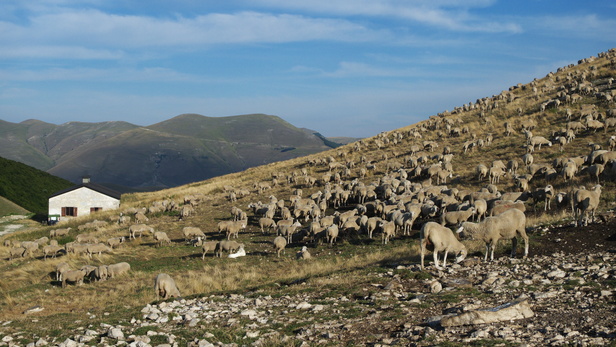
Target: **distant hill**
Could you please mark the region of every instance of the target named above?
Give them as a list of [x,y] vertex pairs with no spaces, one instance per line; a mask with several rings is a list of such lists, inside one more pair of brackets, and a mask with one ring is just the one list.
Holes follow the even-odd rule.
[[[47,215],[48,199],[51,194],[55,192],[73,186],[71,182],[34,168],[19,162],[0,157],[0,196],[28,211],[32,212],[38,215]],[[6,202],[0,204],[0,210],[3,214],[20,213],[19,208]],[[6,207],[6,213],[2,210]]]
[[28,120],[17,124],[0,120],[0,156],[21,162],[76,183],[85,175],[89,175],[94,182],[110,185],[121,191],[137,190],[147,190],[172,187],[246,169],[255,166],[298,157],[337,147],[339,144],[327,139],[316,132],[310,133],[296,127],[276,116],[257,114],[223,117],[207,117],[196,114],[184,114],[159,123],[143,127],[124,122],[109,122],[95,123],[73,122],[57,125],[35,120]]

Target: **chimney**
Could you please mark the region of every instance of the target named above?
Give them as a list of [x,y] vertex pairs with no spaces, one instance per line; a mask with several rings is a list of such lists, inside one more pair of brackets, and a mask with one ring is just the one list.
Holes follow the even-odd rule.
[[85,176],[83,177],[82,178],[82,182],[83,184],[87,184],[90,183],[90,176]]

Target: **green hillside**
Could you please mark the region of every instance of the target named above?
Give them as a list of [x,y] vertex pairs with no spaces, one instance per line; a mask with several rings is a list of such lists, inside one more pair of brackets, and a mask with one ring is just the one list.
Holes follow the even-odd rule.
[[0,195],[31,212],[41,216],[47,214],[48,197],[55,192],[72,186],[73,184],[68,181],[18,162],[0,157]]

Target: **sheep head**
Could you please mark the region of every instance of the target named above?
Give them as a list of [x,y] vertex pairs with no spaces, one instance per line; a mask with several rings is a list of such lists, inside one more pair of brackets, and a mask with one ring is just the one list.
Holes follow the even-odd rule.
[[467,255],[467,251],[466,248],[463,248],[459,253],[456,258],[455,263],[457,264],[461,262],[465,259]]

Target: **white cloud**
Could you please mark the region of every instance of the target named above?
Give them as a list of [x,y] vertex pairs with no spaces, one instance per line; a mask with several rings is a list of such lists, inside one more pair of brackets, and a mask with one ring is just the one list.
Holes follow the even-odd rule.
[[170,69],[162,68],[144,68],[140,69],[118,68],[103,69],[91,68],[48,68],[50,69],[32,70],[0,70],[0,79],[7,81],[34,82],[49,81],[88,81],[107,82],[111,81],[116,82],[136,82],[151,81],[156,82],[195,81],[199,81],[198,77],[185,74]]
[[[86,52],[106,52],[111,58],[117,51],[153,47],[171,47],[214,44],[292,42],[316,40],[341,41],[355,41],[376,40],[383,32],[374,31],[346,20],[338,19],[311,18],[299,15],[242,12],[231,14],[213,13],[190,18],[181,17],[171,18],[159,18],[144,16],[110,14],[97,10],[76,10],[69,9],[62,11],[31,16],[26,23],[18,24],[7,22],[0,22],[0,44],[7,46],[18,46],[23,42],[28,42],[31,47],[36,47],[35,43],[46,49],[52,57],[68,46],[98,47],[97,49],[83,48]],[[49,46],[59,46],[53,50]],[[29,53],[24,49],[22,53]]]
[[551,36],[575,38],[587,38],[595,40],[602,40],[610,42],[614,42],[614,35],[616,35],[616,20],[612,19],[604,19],[595,14],[588,14],[587,15],[549,16],[533,18],[528,21],[528,26],[533,28],[539,32],[550,33]]
[[315,0],[306,2],[273,0],[260,0],[259,3],[263,5],[282,9],[306,11],[314,13],[319,13],[329,15],[348,16],[386,17],[412,21],[441,29],[446,29],[454,31],[499,33],[500,32],[518,33],[522,31],[520,24],[509,22],[504,22],[498,19],[488,19],[469,14],[469,9],[487,7],[493,4],[493,0],[478,0],[474,1],[454,0],[425,0],[411,1],[389,0],[378,1],[368,0]]

